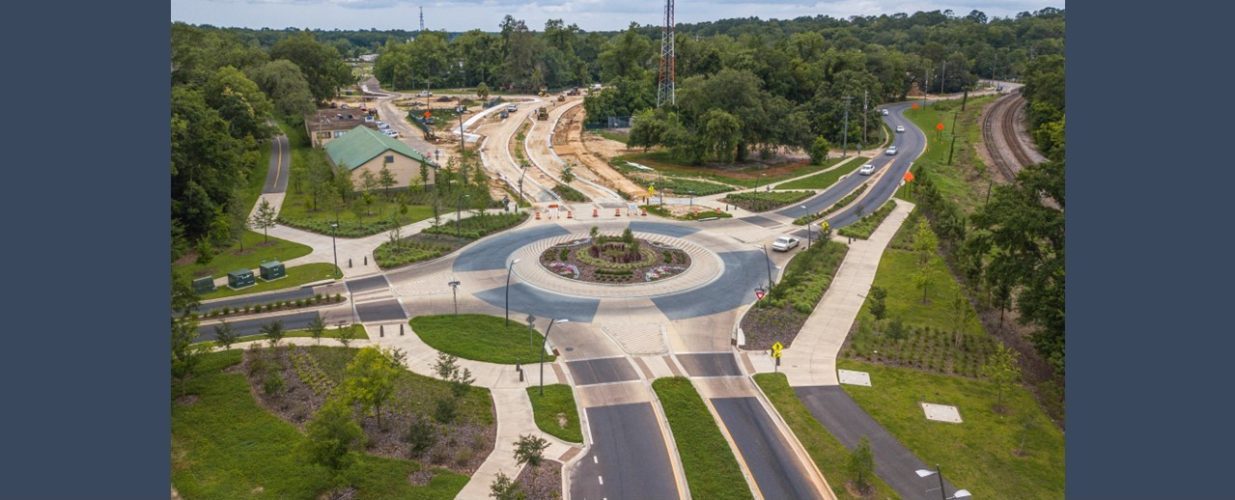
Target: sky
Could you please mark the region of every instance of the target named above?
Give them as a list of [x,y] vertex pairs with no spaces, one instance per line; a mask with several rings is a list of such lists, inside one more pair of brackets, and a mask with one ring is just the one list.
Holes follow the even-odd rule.
[[[547,19],[561,19],[589,31],[623,30],[630,22],[658,25],[663,21],[664,0],[468,0],[446,1],[396,0],[171,0],[171,20],[195,24],[209,24],[222,27],[341,29],[419,29],[418,8],[423,6],[426,29],[459,32],[474,29],[497,32],[500,21],[507,14],[526,21],[531,29],[540,30]],[[678,24],[746,17],[789,19],[801,16],[827,15],[841,19],[856,15],[874,15],[950,9],[962,16],[975,9],[985,12],[988,17],[1008,17],[1023,11],[1034,11],[1046,7],[1064,8],[1063,0],[995,0],[977,1],[955,0],[770,0],[766,1],[734,0],[693,1],[675,0],[675,16]]]

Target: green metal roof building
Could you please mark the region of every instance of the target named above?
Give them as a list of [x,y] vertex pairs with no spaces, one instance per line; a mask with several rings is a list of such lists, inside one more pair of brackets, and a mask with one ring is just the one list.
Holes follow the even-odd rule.
[[430,159],[399,140],[364,126],[357,126],[342,136],[327,143],[325,149],[329,159],[335,166],[342,166],[352,171],[353,183],[359,184],[361,171],[367,170],[377,177],[383,167],[388,168],[395,177],[397,187],[418,184],[420,175],[420,164],[423,163],[431,167],[426,184],[434,184],[436,164]]

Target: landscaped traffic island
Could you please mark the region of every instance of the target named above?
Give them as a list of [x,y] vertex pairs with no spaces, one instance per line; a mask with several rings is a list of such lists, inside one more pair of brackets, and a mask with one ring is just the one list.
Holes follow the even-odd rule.
[[666,279],[684,273],[691,265],[691,257],[681,249],[667,244],[635,237],[628,227],[621,236],[601,235],[594,226],[589,237],[552,246],[541,253],[540,264],[558,276],[574,280],[596,283],[617,284],[643,283]]

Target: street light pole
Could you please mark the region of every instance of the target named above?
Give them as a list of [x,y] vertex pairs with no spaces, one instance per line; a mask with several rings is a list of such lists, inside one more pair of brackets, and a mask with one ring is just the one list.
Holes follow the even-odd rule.
[[447,284],[452,287],[452,291],[454,308],[454,313],[457,317],[458,314],[457,297],[457,288],[462,284],[458,279],[453,279]]
[[935,470],[923,469],[919,469],[915,471],[920,478],[924,478],[933,475],[938,476],[939,486],[942,500],[956,500],[968,498],[972,496],[968,490],[964,489],[957,489],[951,497],[947,496],[947,495],[940,467],[937,463]]
[[512,270],[514,265],[518,263],[522,259],[515,259],[509,264],[505,293],[505,324],[508,329],[510,320],[509,316],[509,295],[510,297],[509,289]]
[[543,395],[544,378],[543,380],[544,368],[543,366],[545,349],[551,330],[555,322],[560,323],[565,323],[569,321],[568,319],[552,319],[547,329],[542,343],[542,347],[540,351],[540,386],[539,390],[541,397]]
[[334,256],[334,260],[335,272],[337,278],[341,271],[338,265],[336,238],[338,223],[337,221],[331,224],[332,230],[332,251]]
[[[521,174],[518,183],[519,199],[521,204],[524,200],[523,191],[523,180],[526,174],[528,167],[529,166],[525,163],[521,165]],[[516,212],[517,214],[518,207],[516,207]]]
[[456,224],[456,229],[457,237],[461,237],[461,209],[463,202],[464,198],[470,198],[470,194],[464,194],[457,199]]
[[[811,221],[806,224],[808,232],[808,243],[807,250],[809,250],[811,246],[812,241],[811,228]],[[806,215],[807,206],[801,204],[800,208],[804,211],[804,215]]]
[[768,283],[769,291],[773,284],[772,279],[772,265],[769,252],[768,252],[766,244],[763,244],[762,247],[765,254],[766,265],[767,265]]

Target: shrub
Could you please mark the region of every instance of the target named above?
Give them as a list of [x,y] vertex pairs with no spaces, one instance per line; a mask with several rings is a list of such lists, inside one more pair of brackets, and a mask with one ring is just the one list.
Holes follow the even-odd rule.
[[272,395],[282,390],[285,384],[282,375],[277,371],[272,370],[266,374],[263,383],[263,389],[266,395]]

